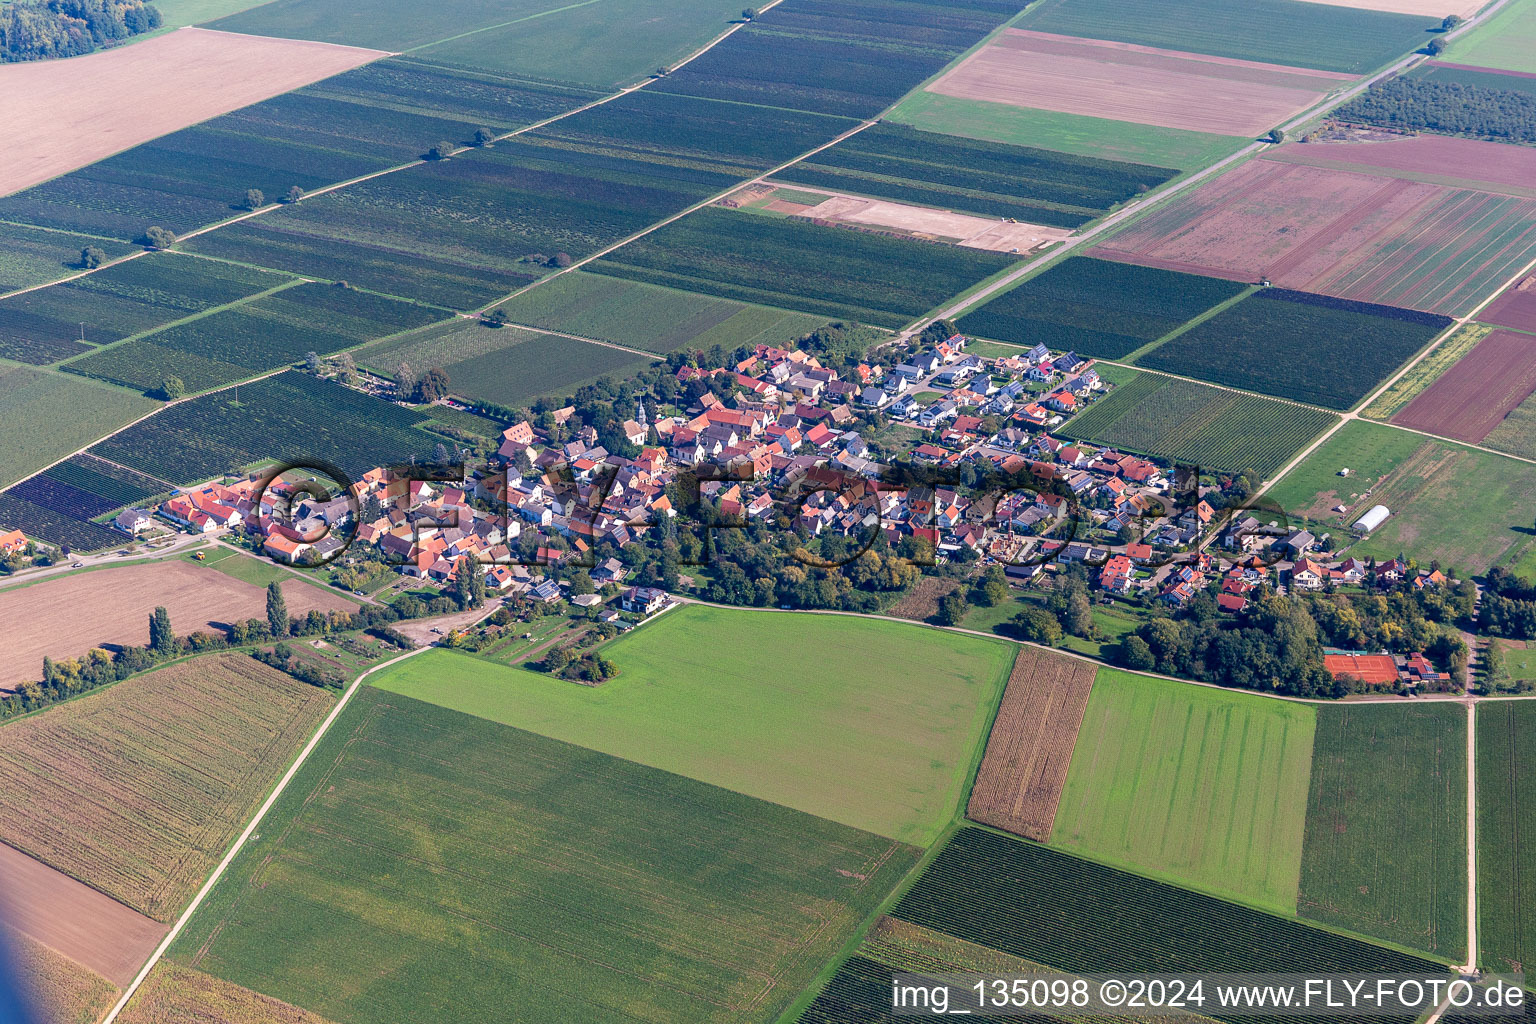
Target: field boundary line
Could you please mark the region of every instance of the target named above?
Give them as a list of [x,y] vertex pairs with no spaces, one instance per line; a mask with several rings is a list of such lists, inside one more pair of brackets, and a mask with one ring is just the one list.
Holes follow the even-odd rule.
[[609,0],[577,0],[577,2],[566,4],[496,24],[484,26],[451,36],[410,47],[395,56],[410,55],[422,50],[441,45],[481,33],[507,27],[576,9],[598,3],[607,2]]
[[193,899],[105,1017],[99,1024],[112,1024],[117,1018],[226,871],[260,823],[360,688],[369,675],[431,649],[423,647],[399,655],[366,670],[355,679],[322,722]]

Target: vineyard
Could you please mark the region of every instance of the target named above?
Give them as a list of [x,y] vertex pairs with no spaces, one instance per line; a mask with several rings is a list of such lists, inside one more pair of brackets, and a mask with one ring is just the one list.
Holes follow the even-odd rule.
[[523,344],[507,347],[447,367],[455,394],[508,407],[523,405],[542,395],[565,397],[581,385],[605,376],[625,377],[648,366],[652,360],[626,351],[552,335],[538,335]]
[[1056,265],[961,317],[956,326],[964,332],[1024,345],[1042,343],[1057,351],[1071,350],[1088,357],[1118,359],[1167,334],[1219,304],[1241,294],[1245,287],[1230,281],[1089,258],[1075,258]]
[[81,270],[78,263],[83,247],[94,245],[102,249],[108,259],[115,259],[131,252],[131,247],[123,243],[13,224],[0,224],[0,294],[58,279]]
[[[977,828],[962,828],[892,911],[893,917],[1035,962],[1075,973],[1273,972],[1420,973],[1430,977],[1447,971],[1440,964],[1144,878]],[[1341,1014],[1336,1021],[1366,1019],[1412,1021],[1410,1014],[1398,1017],[1356,1018]]]
[[1075,228],[1124,201],[1177,175],[1175,170],[1074,156],[1044,150],[965,139],[882,122],[775,175],[775,180],[996,217],[1013,217],[1030,223]]
[[1007,0],[860,0],[851,4],[811,0],[769,10],[741,31],[655,84],[659,91],[860,118],[873,117],[925,79],[933,75],[1017,11],[1018,5]]
[[287,372],[170,406],[154,416],[93,446],[89,453],[154,477],[179,483],[202,480],[268,459],[297,461],[318,460],[331,462],[354,477],[367,469],[429,454],[435,440],[414,426],[427,417],[345,387],[295,372]]
[[124,541],[123,535],[91,522],[122,507],[170,490],[167,484],[86,455],[78,455],[0,493],[0,525],[22,527],[29,536],[78,551],[98,550]]
[[1009,266],[1013,258],[1002,254],[880,236],[865,232],[743,214],[712,207],[700,210],[614,252],[590,265],[594,272],[728,298],[897,327],[929,311],[940,302]]
[[611,342],[662,354],[684,347],[706,349],[717,343],[728,349],[762,343],[783,346],[821,326],[826,318],[747,304],[599,275],[576,272],[557,277],[510,300],[501,307],[512,322]]
[[[155,403],[129,391],[110,387],[71,375],[0,365],[0,484],[11,483],[65,456],[133,419],[155,409]],[[48,424],[48,430],[38,430],[38,424]]]
[[237,653],[183,662],[6,726],[0,755],[0,839],[162,921],[173,919],[330,704],[330,695]]
[[1172,461],[1233,472],[1249,468],[1269,476],[1335,420],[1330,413],[1150,373],[1142,373],[1112,391],[1058,431],[1062,436],[1087,440]]
[[1496,972],[1513,971],[1536,961],[1536,903],[1531,896],[1536,881],[1536,806],[1529,781],[1536,770],[1536,708],[1526,702],[1480,704],[1477,710],[1478,815],[1478,938],[1480,961]]
[[785,162],[857,126],[856,120],[798,111],[778,110],[646,90],[633,92],[529,133],[529,137],[555,139],[665,163],[685,160],[745,179]]
[[445,312],[333,285],[306,283],[85,356],[67,365],[71,371],[148,391],[158,389],[167,377],[176,376],[193,392],[221,386],[260,372],[302,360],[308,351],[326,353],[374,338],[392,335],[445,319]]
[[73,514],[61,513],[16,496],[13,490],[0,493],[0,524],[8,528],[20,528],[29,536],[77,551],[94,551],[110,547],[123,541],[123,535],[80,519]]
[[43,363],[90,350],[75,339],[98,345],[113,342],[284,284],[286,278],[278,274],[167,253],[156,253],[99,270],[95,274],[0,301],[0,351],[30,354],[29,362]]
[[[390,1006],[409,1005],[416,1024],[486,1019],[485,1006],[513,1005],[526,1020],[661,1020],[690,1024],[723,1020],[771,1024],[917,859],[918,849],[738,793],[365,686],[314,753],[263,829],[171,951],[175,960],[338,1020],[394,1020]],[[330,983],[343,973],[375,979],[364,987]],[[431,833],[436,863],[422,861],[419,837]],[[345,964],[324,952],[345,941]]]

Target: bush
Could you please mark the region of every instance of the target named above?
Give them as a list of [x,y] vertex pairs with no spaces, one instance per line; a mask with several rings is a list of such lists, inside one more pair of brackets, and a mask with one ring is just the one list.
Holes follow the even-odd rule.
[[148,227],[141,239],[141,243],[152,249],[166,249],[175,243],[176,239],[175,233],[167,229],[157,226]]
[[89,270],[99,268],[106,260],[106,254],[101,248],[94,246],[87,246],[82,249],[79,264],[81,268]]
[[439,161],[448,159],[455,147],[452,143],[444,140],[438,142],[429,149],[426,155],[427,160]]
[[265,194],[259,189],[252,188],[247,190],[244,196],[242,204],[243,208],[247,210],[254,211],[265,205]]

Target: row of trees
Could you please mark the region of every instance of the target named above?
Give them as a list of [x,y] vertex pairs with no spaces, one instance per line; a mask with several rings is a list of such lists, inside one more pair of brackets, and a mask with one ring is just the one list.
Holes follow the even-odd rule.
[[1536,143],[1536,95],[1518,90],[1489,88],[1431,78],[1399,77],[1375,86],[1340,109],[1337,114],[1342,120],[1413,130],[1425,130],[1524,143]]
[[159,28],[162,23],[161,13],[154,5],[140,0],[19,0],[0,7],[0,61],[9,62],[70,57],[92,52],[101,47]]

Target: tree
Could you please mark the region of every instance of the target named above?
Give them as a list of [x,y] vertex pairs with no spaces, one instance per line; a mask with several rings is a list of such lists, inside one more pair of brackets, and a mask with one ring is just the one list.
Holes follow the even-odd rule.
[[1441,26],[1442,31],[1451,31],[1463,24],[1465,19],[1461,15],[1455,14],[1447,15],[1442,21]]
[[304,190],[300,187],[296,185],[289,187],[285,195],[286,202],[291,204],[299,202],[305,195]]
[[310,350],[305,355],[305,363],[307,371],[313,374],[318,374],[321,367],[321,361],[317,352]]
[[493,133],[488,129],[484,127],[476,128],[474,135],[474,145],[482,147],[491,143],[494,137]]
[[1005,603],[1009,596],[1009,589],[1004,571],[1000,565],[994,564],[985,571],[978,585],[975,597],[978,604],[989,607],[994,607]]
[[245,209],[254,211],[265,205],[265,194],[259,189],[253,188],[246,191],[242,205]]
[[1029,607],[1014,617],[1012,621],[1014,630],[1021,639],[1049,646],[1055,646],[1062,638],[1062,628],[1054,615],[1040,607]]
[[268,628],[273,637],[283,637],[288,635],[290,630],[289,619],[284,596],[279,582],[274,580],[268,584],[266,595],[266,609]]
[[957,626],[963,620],[968,609],[968,604],[964,595],[960,590],[955,590],[941,598],[938,603],[938,609],[935,620],[940,624],[946,626]]
[[1155,658],[1147,642],[1139,636],[1130,633],[1120,643],[1119,661],[1127,668],[1142,671],[1149,671],[1155,667]]
[[469,583],[469,593],[471,606],[478,608],[484,603],[487,595],[485,574],[482,570],[479,562],[471,555],[467,560],[470,578]]
[[1276,127],[1269,132],[1266,137],[1268,141],[1274,144],[1278,144],[1284,142],[1287,136],[1284,128]]
[[508,321],[508,317],[504,309],[496,308],[483,317],[483,323],[494,328],[499,328],[505,325]]
[[437,161],[445,160],[449,158],[454,148],[453,144],[447,141],[439,141],[430,148],[427,153],[427,159]]
[[418,381],[415,373],[407,362],[402,361],[397,368],[396,375],[396,381],[397,397],[403,400],[409,400],[414,393]]
[[1437,56],[1444,52],[1446,48],[1446,44],[1443,39],[1437,38],[1430,41],[1425,48],[1426,52],[1432,56]]
[[351,354],[347,352],[343,352],[334,357],[333,363],[342,382],[348,384],[354,383],[357,376],[357,366]]
[[751,22],[756,18],[758,13],[756,8],[750,7],[743,9],[741,16],[743,21]]
[[168,376],[163,381],[158,390],[159,397],[166,401],[175,401],[185,396],[186,387],[182,379],[176,376]]
[[449,378],[445,370],[440,367],[433,367],[416,384],[415,397],[418,402],[428,403],[437,401],[448,394]]
[[158,655],[169,656],[177,650],[177,643],[167,608],[157,605],[150,617],[150,649]]
[[573,264],[574,260],[568,253],[562,252],[556,252],[548,261],[549,266],[559,269],[564,269],[569,267]]
[[106,260],[106,252],[97,246],[86,246],[81,251],[79,266],[84,269],[90,270],[99,268]]
[[157,226],[150,226],[144,233],[143,240],[147,247],[155,249],[166,249],[175,243],[176,239],[175,233],[167,229]]
[[578,596],[591,594],[595,592],[595,586],[589,574],[585,570],[577,571],[571,578],[569,591],[572,596]]

